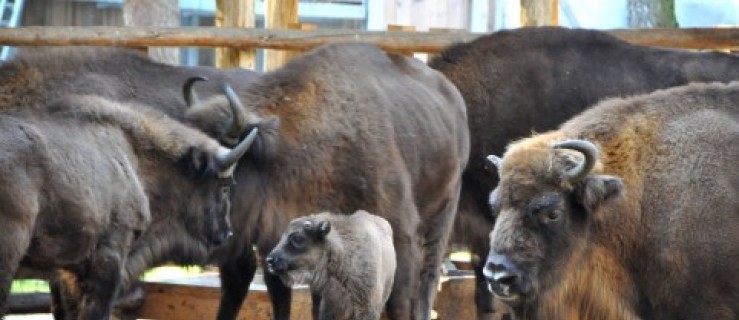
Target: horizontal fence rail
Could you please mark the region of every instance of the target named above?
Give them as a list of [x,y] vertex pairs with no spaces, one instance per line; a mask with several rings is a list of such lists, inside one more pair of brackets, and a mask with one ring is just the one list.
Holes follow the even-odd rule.
[[[417,32],[399,31],[395,32],[346,30],[286,30],[243,28],[193,27],[177,27],[173,28],[155,27],[21,27],[17,28],[0,28],[0,45],[21,46],[111,46],[138,47],[166,46],[187,47],[215,47],[279,49],[305,51],[326,43],[343,42],[360,42],[374,44],[388,51],[437,53],[451,44],[471,41],[483,34],[463,31],[456,32]],[[624,40],[635,44],[694,49],[724,49],[739,48],[739,28],[692,28],[690,29],[616,29],[604,31]]]

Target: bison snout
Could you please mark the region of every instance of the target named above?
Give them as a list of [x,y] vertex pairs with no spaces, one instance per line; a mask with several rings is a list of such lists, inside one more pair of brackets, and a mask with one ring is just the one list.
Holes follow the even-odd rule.
[[266,257],[266,261],[268,269],[269,272],[274,273],[278,273],[286,271],[287,265],[284,259],[282,258],[277,254],[271,253]]
[[512,301],[517,300],[526,294],[528,290],[523,274],[519,268],[505,256],[493,253],[490,253],[489,257],[483,272],[488,282],[489,290],[502,300],[507,301]]

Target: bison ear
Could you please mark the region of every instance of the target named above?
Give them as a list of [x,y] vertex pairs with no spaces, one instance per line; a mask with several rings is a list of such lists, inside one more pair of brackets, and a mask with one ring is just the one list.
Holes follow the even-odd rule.
[[331,229],[331,225],[329,221],[320,221],[316,223],[308,223],[304,224],[304,228],[306,233],[312,237],[316,239],[321,239],[325,238],[328,233],[329,233]]
[[218,173],[216,162],[214,157],[208,152],[191,146],[178,161],[180,166],[186,173],[188,177],[195,179],[199,179],[211,177]]
[[260,162],[268,162],[276,157],[279,145],[280,123],[280,119],[276,117],[268,117],[270,118],[263,119],[259,122],[250,126],[247,132],[251,130],[250,127],[257,127],[259,130],[259,134],[255,142],[250,149],[250,155],[256,160]]
[[591,175],[581,182],[577,190],[579,200],[589,213],[594,212],[597,208],[611,199],[621,195],[623,191],[623,185],[621,179],[617,177],[605,175]]

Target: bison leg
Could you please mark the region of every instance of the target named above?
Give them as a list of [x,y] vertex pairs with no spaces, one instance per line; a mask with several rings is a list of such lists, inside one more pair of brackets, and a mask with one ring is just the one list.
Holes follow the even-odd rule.
[[127,248],[132,238],[133,233],[122,231],[111,230],[110,234],[100,239],[96,250],[87,261],[84,275],[78,274],[80,284],[82,291],[82,298],[79,312],[81,320],[101,319],[105,320],[109,319],[115,299],[120,289],[125,255],[123,248]]
[[475,300],[477,312],[477,320],[483,320],[494,319],[495,308],[494,307],[492,294],[488,289],[487,281],[482,273],[488,251],[487,246],[481,245],[473,245],[471,252],[473,256],[472,265],[475,276]]
[[219,266],[219,271],[221,282],[221,295],[217,317],[218,320],[227,320],[236,319],[242,304],[247,294],[248,289],[256,272],[257,264],[255,255],[251,247],[245,248],[234,244],[227,249],[230,249],[226,259],[221,259]]
[[290,319],[290,312],[292,293],[291,288],[286,286],[278,277],[270,273],[266,272],[264,274],[264,282],[267,287],[269,295],[273,308],[274,320],[286,320]]
[[431,319],[431,312],[436,294],[439,281],[442,262],[447,251],[448,243],[454,223],[454,221],[458,207],[459,195],[459,185],[453,190],[457,190],[446,202],[443,206],[441,211],[436,215],[432,221],[424,221],[424,226],[427,226],[423,241],[424,253],[420,282],[419,303],[421,318],[426,320]]
[[386,305],[387,314],[390,319],[395,320],[416,319],[413,315],[413,309],[417,302],[417,293],[419,289],[419,276],[421,256],[415,235],[415,230],[393,230],[394,239],[397,261],[397,265],[393,289]]
[[[14,219],[14,212],[7,214],[3,211],[0,215],[2,218],[2,226],[0,226],[0,320],[5,314],[7,301],[10,291],[12,281],[22,258],[28,249],[31,237],[31,223],[24,223],[24,219]],[[2,208],[6,210],[9,208]]]

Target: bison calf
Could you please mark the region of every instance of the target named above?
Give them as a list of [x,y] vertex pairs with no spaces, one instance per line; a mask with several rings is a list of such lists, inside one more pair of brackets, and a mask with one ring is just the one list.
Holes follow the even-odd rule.
[[289,286],[296,282],[307,281],[310,285],[312,291],[322,297],[319,313],[319,319],[359,319],[374,320],[379,319],[384,305],[391,291],[396,267],[395,253],[392,241],[392,230],[389,223],[384,219],[360,210],[349,216],[324,213],[295,219],[290,222],[279,243],[266,259],[269,271],[277,275]]
[[10,289],[10,283],[19,268],[41,272],[65,270],[73,274],[78,282],[80,297],[79,317],[83,319],[107,319],[121,279],[127,255],[135,239],[145,232],[160,213],[199,222],[192,232],[210,242],[221,243],[230,235],[229,212],[233,169],[253,139],[246,139],[233,150],[223,147],[216,141],[157,112],[151,111],[135,111],[132,107],[94,96],[70,96],[51,104],[41,112],[0,112],[0,250],[0,318]]

